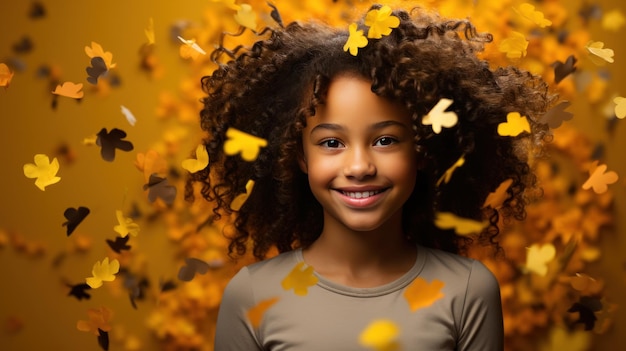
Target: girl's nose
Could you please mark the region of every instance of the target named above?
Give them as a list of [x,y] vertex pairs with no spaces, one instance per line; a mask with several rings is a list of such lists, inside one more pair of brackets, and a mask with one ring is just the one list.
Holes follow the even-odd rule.
[[356,148],[347,153],[344,168],[344,176],[357,179],[362,179],[368,177],[376,175],[376,168],[375,164],[370,156],[367,151],[360,149]]

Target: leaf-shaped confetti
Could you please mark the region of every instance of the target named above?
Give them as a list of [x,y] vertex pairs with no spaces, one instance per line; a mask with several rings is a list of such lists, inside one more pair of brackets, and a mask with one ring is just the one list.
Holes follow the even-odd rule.
[[490,207],[493,209],[498,209],[503,204],[506,199],[507,195],[507,191],[513,181],[512,179],[507,179],[499,185],[497,189],[490,193],[487,197],[483,205],[483,208]]
[[576,290],[582,294],[587,296],[596,294],[600,293],[604,285],[599,281],[585,274],[577,273],[576,275],[570,278],[570,284],[572,288]]
[[384,319],[372,321],[359,335],[359,343],[363,346],[376,351],[388,351],[401,350],[397,340],[400,333],[400,329],[397,324],[390,320]]
[[544,15],[541,11],[537,11],[534,6],[528,3],[522,3],[516,11],[522,16],[531,21],[541,28],[543,28],[552,24],[551,20],[546,19]]
[[155,44],[155,40],[154,21],[152,17],[148,19],[150,20],[149,21],[148,26],[145,30],[144,28],[144,32],[148,41],[148,45],[152,45]]
[[127,244],[129,240],[130,236],[126,236],[122,237],[118,236],[114,240],[106,239],[106,242],[113,251],[119,254],[122,251],[131,249],[131,246]]
[[299,296],[304,296],[308,294],[308,288],[317,284],[318,280],[314,273],[314,270],[312,266],[305,266],[305,262],[298,262],[294,267],[288,275],[282,280],[281,284],[284,290],[289,290],[293,289],[294,293]]
[[246,192],[238,195],[235,197],[231,203],[230,208],[234,211],[239,211],[251,193],[255,183],[253,180],[248,180],[246,184]]
[[185,264],[179,270],[178,275],[178,279],[184,281],[190,281],[194,278],[195,274],[205,274],[211,266],[208,263],[202,260],[195,258],[185,258]]
[[88,57],[92,58],[96,57],[100,57],[103,59],[107,69],[112,69],[116,67],[116,64],[112,63],[112,53],[104,51],[101,45],[97,43],[92,41],[91,46],[85,46],[85,52]]
[[506,54],[507,57],[511,59],[518,59],[522,57],[526,56],[529,42],[525,38],[524,34],[514,31],[512,31],[510,37],[504,39],[500,44],[498,50]]
[[77,326],[78,331],[91,332],[95,335],[99,335],[98,329],[105,331],[110,331],[111,329],[110,321],[112,318],[113,314],[112,310],[103,306],[99,308],[92,308],[88,309],[87,313],[89,318],[90,319],[86,321],[82,320],[78,321]]
[[613,98],[613,101],[616,105],[614,109],[615,116],[620,119],[622,119],[626,117],[626,98],[620,96]]
[[575,65],[577,61],[574,55],[570,55],[564,63],[560,61],[556,61],[551,65],[554,67],[555,83],[557,84],[570,74],[576,71]]
[[270,14],[271,18],[281,27],[285,27],[284,26],[281,15],[280,14],[276,6],[273,4],[269,2],[267,3],[272,9],[272,10]]
[[358,49],[367,46],[368,40],[364,35],[362,30],[358,30],[358,27],[356,23],[349,24],[349,36],[343,48],[344,51],[349,51],[350,55],[356,56],[358,53]]
[[167,205],[173,204],[177,191],[176,187],[169,184],[168,180],[157,175],[153,173],[150,177],[149,182],[143,186],[143,190],[149,190],[148,194],[148,198],[150,202],[154,202],[158,198],[162,199]]
[[613,9],[613,10],[606,12],[602,18],[601,22],[603,29],[613,31],[615,32],[622,28],[626,22],[626,18],[619,9]]
[[70,289],[69,293],[68,291],[68,296],[73,296],[80,301],[80,300],[84,299],[88,300],[91,296],[86,291],[86,290],[90,290],[91,288],[88,284],[84,283],[78,283],[80,284],[72,285],[67,285]]
[[268,144],[266,140],[241,131],[234,128],[229,128],[226,133],[227,139],[224,143],[223,150],[228,155],[235,155],[239,153],[244,160],[250,162],[255,160],[260,152],[260,148],[264,147]]
[[49,157],[44,154],[36,154],[34,157],[34,164],[30,163],[24,165],[23,167],[24,175],[29,178],[37,178],[35,184],[40,190],[45,191],[45,187],[59,182],[61,178],[56,176],[59,169],[59,163],[56,157],[50,163]]
[[389,6],[385,5],[378,9],[373,9],[369,11],[366,15],[364,22],[366,26],[370,26],[367,35],[368,38],[374,38],[378,39],[385,35],[389,35],[392,31],[393,28],[397,28],[400,23],[400,19],[392,14],[392,10]]
[[546,123],[549,127],[553,129],[557,128],[565,121],[571,120],[573,117],[573,113],[565,111],[571,104],[569,101],[562,101],[552,108],[543,115],[540,120],[542,123]]
[[279,298],[274,296],[273,298],[269,298],[261,301],[256,305],[248,310],[247,317],[249,321],[253,328],[257,328],[260,326],[264,313],[277,302],[278,302]]
[[180,36],[178,36],[178,39],[184,44],[181,47],[180,53],[183,58],[192,58],[194,59],[198,56],[193,54],[194,51],[196,54],[205,55],[206,55],[206,52],[196,43],[195,39],[193,39],[187,40]]
[[122,113],[125,117],[128,122],[131,126],[135,126],[136,122],[136,118],[132,112],[126,107],[123,105],[121,105],[121,111]]
[[519,112],[509,112],[507,115],[507,122],[503,122],[498,125],[497,130],[498,134],[502,136],[510,136],[514,137],[524,132],[530,133],[530,126],[526,116],[521,116]]
[[0,63],[0,87],[8,87],[10,84],[14,75],[14,74],[5,63]]
[[592,41],[586,45],[587,50],[594,56],[591,56],[593,62],[601,65],[602,61],[595,60],[592,58],[597,57],[607,62],[612,63],[614,62],[613,55],[614,57],[614,51],[608,48],[604,48],[604,43],[599,41],[596,42]]
[[76,99],[80,99],[84,97],[84,92],[82,91],[83,85],[82,83],[63,82],[63,84],[57,85],[54,91],[52,92],[53,94],[67,97]]
[[187,159],[182,162],[182,167],[191,173],[195,173],[206,168],[209,163],[209,156],[205,146],[201,144],[197,146],[195,153],[197,158],[194,158]]
[[450,128],[456,125],[458,121],[458,118],[456,113],[452,111],[445,111],[453,102],[453,100],[445,98],[441,98],[438,102],[429,112],[427,115],[422,118],[422,124],[427,125],[432,125],[433,133],[439,134],[443,127]]
[[602,304],[600,300],[594,297],[582,296],[579,301],[574,303],[568,310],[567,312],[574,313],[579,313],[579,318],[573,323],[580,323],[584,325],[584,329],[588,331],[594,329],[595,323],[597,319],[595,312],[602,310]]
[[115,128],[113,128],[109,133],[106,128],[102,128],[97,134],[97,139],[96,144],[101,147],[101,157],[106,161],[110,162],[114,161],[115,157],[115,150],[118,149],[127,152],[133,150],[133,145],[130,141],[122,140],[126,137],[126,133],[122,130]]
[[76,228],[86,217],[90,212],[89,208],[82,206],[77,207],[79,208],[67,208],[64,212],[64,217],[68,220],[61,225],[67,227],[67,233],[66,231],[67,236],[70,236]]
[[102,57],[97,56],[92,58],[91,59],[91,66],[86,67],[86,71],[88,75],[87,80],[90,84],[97,85],[99,77],[104,75],[109,71],[104,60]]
[[483,229],[487,227],[488,223],[487,221],[481,221],[481,222],[465,218],[459,217],[449,212],[438,212],[434,222],[437,227],[444,230],[450,229],[454,229],[455,233],[462,236],[470,235],[480,233]]
[[455,170],[460,167],[465,163],[464,155],[462,155],[451,167],[447,169],[445,173],[439,178],[436,184],[436,186],[440,186],[442,182],[446,184],[449,182]]
[[253,9],[251,5],[247,4],[240,4],[240,7],[237,12],[234,16],[235,21],[242,26],[250,29],[255,32],[257,25],[256,20],[257,16]]
[[86,282],[90,287],[94,289],[98,288],[102,285],[104,281],[114,281],[116,276],[115,276],[119,271],[120,265],[117,259],[110,261],[108,257],[106,257],[101,261],[97,261],[94,265],[92,269],[92,277],[86,278]]
[[592,188],[596,194],[602,194],[608,190],[608,185],[615,183],[620,178],[616,172],[612,171],[607,172],[607,168],[608,168],[606,164],[597,165],[597,160],[589,171],[590,175],[588,179],[583,183],[582,188],[585,190]]
[[167,174],[169,166],[167,162],[157,151],[153,150],[149,150],[145,153],[138,153],[135,161],[135,165],[144,175],[144,180],[148,182],[152,174],[163,175]]
[[541,276],[545,276],[548,271],[548,263],[554,259],[556,254],[556,250],[553,244],[547,243],[542,245],[535,243],[529,247],[527,251],[527,255],[525,267],[529,272],[535,273]]
[[405,289],[403,296],[407,300],[410,310],[414,313],[417,309],[428,307],[438,300],[444,297],[444,295],[441,291],[445,284],[445,283],[437,279],[432,280],[429,284],[425,279],[418,277],[413,280]]
[[121,237],[125,237],[128,235],[137,236],[140,230],[139,225],[133,222],[132,218],[126,218],[121,210],[116,210],[116,217],[119,223],[113,227],[114,231],[118,233]]

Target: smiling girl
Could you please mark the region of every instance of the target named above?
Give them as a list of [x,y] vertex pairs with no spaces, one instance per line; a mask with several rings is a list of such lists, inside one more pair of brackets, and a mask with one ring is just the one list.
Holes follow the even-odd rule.
[[[215,342],[215,350],[503,350],[503,326],[498,281],[480,261],[464,257],[470,244],[496,245],[500,217],[524,218],[525,190],[535,184],[526,158],[541,143],[548,127],[537,122],[554,100],[543,80],[513,67],[494,69],[476,56],[492,36],[478,33],[468,20],[446,20],[417,8],[410,13],[400,9],[390,14],[399,22],[388,35],[372,39],[354,55],[344,49],[351,33],[315,22],[295,23],[271,30],[270,36],[248,49],[230,53],[233,59],[202,80],[206,96],[201,124],[208,136],[205,143],[211,162],[206,169],[191,176],[189,185],[201,181],[203,197],[216,204],[216,214],[232,214],[231,204],[252,179],[255,183],[245,203],[235,213],[235,234],[231,236],[230,254],[243,255],[250,248],[259,262],[243,268],[233,277],[224,293],[218,317]],[[223,152],[230,127],[268,141],[253,162]],[[433,224],[439,212],[489,224],[470,239]],[[446,111],[455,113],[459,121],[439,132],[423,118],[444,98],[453,101]],[[511,111],[527,116],[532,131],[515,137],[498,135],[497,129]],[[513,181],[500,208],[482,208],[487,196],[508,179]],[[439,181],[462,156],[464,161],[447,182]],[[273,246],[281,253],[271,258],[264,257]],[[387,11],[387,7],[373,6],[370,11]],[[358,27],[366,33],[369,28],[363,21]]]

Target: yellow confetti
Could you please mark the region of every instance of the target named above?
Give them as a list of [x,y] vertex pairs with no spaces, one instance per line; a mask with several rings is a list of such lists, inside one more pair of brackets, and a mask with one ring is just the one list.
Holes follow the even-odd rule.
[[293,289],[294,293],[299,296],[303,296],[307,295],[308,291],[308,287],[313,286],[318,283],[318,278],[314,275],[314,271],[313,267],[309,266],[305,267],[305,262],[298,262],[292,270],[283,280],[281,284],[284,290],[289,290]]
[[463,236],[467,235],[476,234],[480,232],[487,227],[488,223],[487,221],[477,221],[456,216],[452,213],[448,212],[436,212],[435,225],[439,228],[445,230],[450,229],[454,229],[456,234]]
[[516,11],[522,16],[531,21],[540,27],[543,28],[552,24],[550,20],[545,19],[544,14],[540,11],[536,11],[534,6],[528,3],[522,3]]
[[108,69],[116,68],[116,64],[112,63],[112,53],[104,51],[101,45],[96,42],[91,41],[91,46],[85,46],[85,52],[88,57],[92,58],[97,57],[101,57],[104,61]]
[[507,190],[511,185],[513,181],[512,179],[507,179],[499,185],[497,189],[489,194],[486,199],[483,205],[483,208],[490,207],[493,209],[498,209],[502,205],[505,200],[507,196]]
[[356,56],[358,53],[358,49],[367,46],[368,40],[364,35],[362,30],[358,30],[358,27],[356,23],[349,24],[349,37],[345,44],[343,48],[344,51],[349,51],[350,55]]
[[429,112],[427,115],[422,118],[422,124],[427,125],[432,125],[433,133],[439,134],[443,127],[449,128],[455,126],[458,121],[458,118],[455,112],[451,111],[445,111],[454,101],[450,99],[442,98],[438,102]]
[[619,9],[615,9],[605,13],[601,20],[602,28],[606,30],[614,31],[615,32],[619,30],[623,27],[626,22],[626,18]]
[[368,38],[374,38],[378,39],[385,35],[389,35],[392,31],[393,28],[397,28],[399,26],[400,22],[399,18],[393,15],[392,14],[392,10],[389,6],[385,5],[378,9],[374,9],[369,11],[366,15],[364,22],[366,26],[370,26],[367,35]]
[[144,31],[148,41],[148,44],[151,45],[155,44],[155,40],[154,21],[152,17],[149,19],[149,23],[148,26]]
[[377,351],[391,351],[400,349],[397,339],[400,333],[400,329],[393,321],[384,319],[372,321],[363,331],[359,337],[359,342],[362,346],[370,348]]
[[178,39],[184,44],[180,48],[179,53],[181,57],[195,59],[201,55],[206,55],[206,53],[196,42],[194,38],[189,40],[185,39],[178,35]]
[[101,287],[104,281],[114,281],[116,277],[115,275],[119,272],[120,265],[118,260],[116,259],[109,262],[109,258],[105,257],[102,262],[98,261],[95,263],[92,269],[92,277],[86,278],[86,282],[91,288],[95,289]]
[[526,265],[525,266],[528,271],[535,273],[541,276],[545,276],[548,271],[548,266],[547,264],[555,258],[556,252],[554,245],[548,243],[542,245],[538,244],[534,244],[529,247],[527,251]]
[[195,173],[202,170],[206,168],[209,163],[209,156],[205,146],[201,144],[197,146],[195,153],[197,158],[194,158],[187,159],[182,162],[182,167],[191,173]]
[[37,178],[35,184],[40,190],[45,191],[45,187],[59,182],[61,178],[56,176],[59,169],[59,163],[56,157],[50,163],[49,157],[44,154],[36,154],[34,157],[34,164],[29,163],[24,165],[23,168],[24,175],[29,178]]
[[134,223],[131,218],[126,218],[123,214],[121,210],[116,210],[116,217],[118,221],[118,225],[115,225],[113,229],[122,237],[125,237],[130,234],[135,237],[139,234],[140,228],[138,224]]
[[436,301],[444,297],[444,295],[441,291],[445,284],[445,283],[437,279],[432,280],[429,284],[425,279],[418,277],[406,288],[403,295],[409,305],[410,310],[414,312],[419,309],[431,306]]
[[226,133],[228,140],[223,144],[224,152],[228,155],[234,155],[240,153],[243,160],[251,162],[256,159],[261,148],[266,146],[267,142],[266,140],[246,133],[233,128],[229,128]]
[[260,326],[263,316],[267,310],[275,304],[279,300],[278,296],[264,300],[260,301],[258,304],[248,310],[247,317],[254,329]]
[[531,129],[528,121],[526,116],[522,116],[517,112],[511,112],[507,114],[507,122],[503,122],[498,125],[497,130],[498,134],[502,136],[510,136],[514,137],[524,132],[530,133]]
[[230,208],[234,211],[239,211],[251,193],[255,183],[253,180],[249,180],[246,184],[246,192],[242,194],[237,195],[233,200],[231,203]]
[[626,98],[620,96],[613,98],[613,101],[616,105],[614,111],[617,118],[623,119],[626,115]]
[[[600,65],[604,61],[612,63],[614,62],[613,55],[614,57],[614,51],[608,48],[604,48],[604,43],[599,41],[596,42],[592,41],[586,45],[587,50],[594,56],[591,56],[593,62]],[[600,61],[593,59],[595,57],[602,59],[603,61]]]
[[14,75],[14,74],[5,63],[0,63],[0,87],[8,87],[10,84]]
[[619,178],[618,174],[613,171],[606,172],[608,168],[606,164],[597,165],[597,160],[589,171],[590,175],[588,179],[583,183],[582,188],[585,190],[592,189],[597,194],[602,194],[608,190],[608,185],[615,183]]
[[235,21],[242,26],[250,29],[255,32],[257,25],[256,20],[257,16],[250,4],[241,4],[237,12],[234,16]]
[[58,85],[52,93],[58,95],[76,99],[80,99],[83,98],[84,94],[82,90],[84,84],[80,83],[65,82],[61,85]]
[[503,40],[502,41],[499,46],[499,51],[506,53],[507,58],[514,59],[518,59],[522,57],[526,56],[527,52],[528,44],[529,44],[524,35],[524,34],[514,31],[511,34],[511,36]]
[[436,184],[436,186],[440,186],[442,182],[446,184],[449,182],[455,170],[460,167],[465,163],[464,155],[462,155],[438,180]]

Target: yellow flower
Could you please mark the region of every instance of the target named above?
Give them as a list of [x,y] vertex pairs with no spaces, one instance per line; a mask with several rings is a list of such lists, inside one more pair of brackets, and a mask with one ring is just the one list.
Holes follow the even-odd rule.
[[370,10],[366,15],[365,21],[365,25],[369,26],[367,38],[382,38],[383,35],[389,35],[393,28],[398,28],[400,21],[398,17],[392,15],[392,11],[389,6],[385,5],[379,9]]
[[357,30],[357,23],[352,23],[349,27],[349,37],[343,48],[344,51],[349,51],[351,55],[356,56],[359,48],[363,48],[368,44],[368,40],[363,34],[363,30]]

